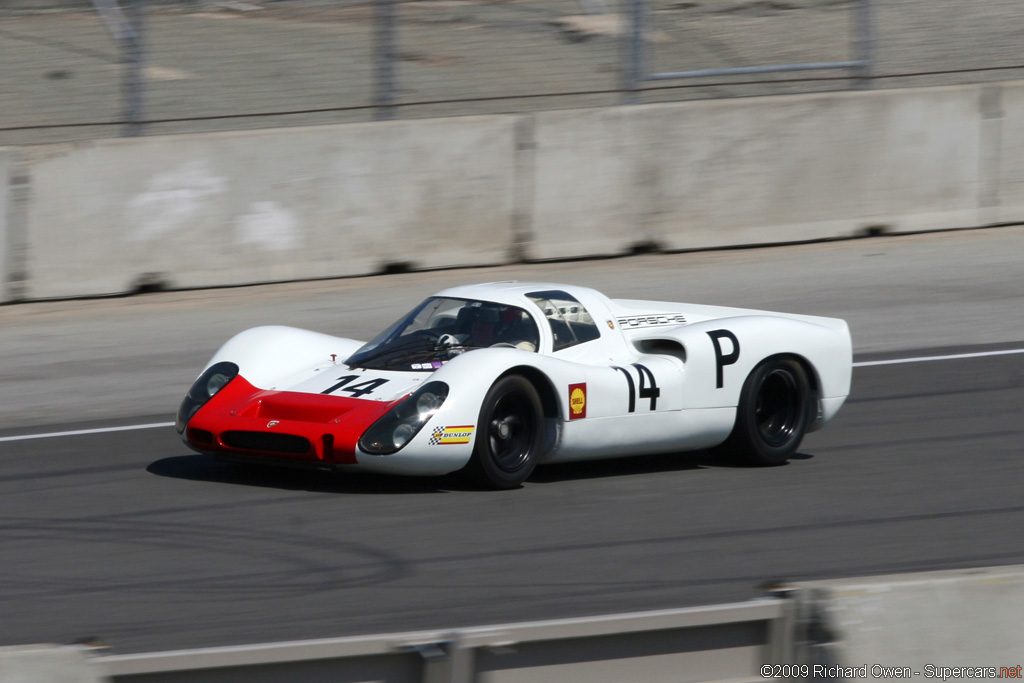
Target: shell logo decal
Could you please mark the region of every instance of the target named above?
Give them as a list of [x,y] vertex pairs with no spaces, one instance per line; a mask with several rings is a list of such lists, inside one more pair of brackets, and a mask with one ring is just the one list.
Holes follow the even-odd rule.
[[568,388],[569,394],[569,419],[572,420],[586,418],[586,406],[587,402],[586,389],[586,383],[570,384]]

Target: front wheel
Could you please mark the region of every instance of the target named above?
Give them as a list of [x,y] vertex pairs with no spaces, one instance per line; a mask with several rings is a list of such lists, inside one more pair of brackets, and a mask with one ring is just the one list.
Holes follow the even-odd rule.
[[797,451],[811,418],[813,395],[806,371],[800,363],[793,359],[776,359],[765,360],[753,370],[744,383],[740,396],[735,425],[728,439],[717,450],[752,465],[769,466],[783,464]]
[[488,392],[482,404],[478,421],[474,452],[466,471],[477,483],[489,488],[508,489],[517,487],[530,476],[537,462],[542,441],[543,417],[540,398],[534,386],[522,376],[511,375],[498,380]]

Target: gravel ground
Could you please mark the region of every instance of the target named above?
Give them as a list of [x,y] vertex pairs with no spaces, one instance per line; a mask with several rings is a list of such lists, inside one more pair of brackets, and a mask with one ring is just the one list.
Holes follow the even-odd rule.
[[[152,124],[145,134],[175,133],[362,121],[372,118],[373,14],[371,3],[318,0],[239,0],[175,2],[151,0],[145,29],[148,120],[362,107],[355,110]],[[394,112],[398,118],[492,113],[617,104],[623,97],[617,93],[458,102],[449,100],[615,90],[619,85],[621,46],[616,0],[426,0],[400,3],[397,48],[398,103],[449,101],[443,104],[402,106]],[[12,127],[118,121],[122,116],[120,49],[97,12],[80,0],[8,0],[0,4],[0,146],[117,136],[123,129],[118,125],[4,131]],[[840,0],[654,0],[649,54],[652,71],[676,70],[851,59],[853,2]],[[873,72],[877,75],[998,67],[1024,63],[1018,48],[1024,35],[1024,5],[1018,0],[875,0],[876,51]],[[766,76],[775,83],[715,86],[708,81],[658,81],[648,86],[688,86],[643,93],[643,102],[851,88],[847,70]],[[871,87],[902,87],[1012,79],[1024,77],[1024,68],[912,78],[876,78]],[[778,82],[801,76],[834,77],[840,80],[804,83]],[[732,77],[715,82],[758,80],[753,77]]]

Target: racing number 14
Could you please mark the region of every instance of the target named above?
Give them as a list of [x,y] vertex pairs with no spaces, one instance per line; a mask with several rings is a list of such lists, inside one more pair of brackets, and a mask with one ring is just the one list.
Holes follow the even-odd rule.
[[627,381],[629,394],[628,412],[635,412],[637,397],[650,399],[650,411],[656,410],[656,402],[660,394],[660,390],[656,383],[653,373],[645,366],[641,364],[632,364],[637,370],[639,381],[639,393],[630,373],[624,367],[612,366],[617,370],[623,373]]
[[358,375],[347,375],[338,378],[338,382],[326,390],[320,393],[325,394],[331,394],[340,389],[351,394],[354,397],[359,397],[371,393],[377,388],[388,382],[388,379],[380,378],[370,380],[349,386],[347,386],[352,380],[357,379]]

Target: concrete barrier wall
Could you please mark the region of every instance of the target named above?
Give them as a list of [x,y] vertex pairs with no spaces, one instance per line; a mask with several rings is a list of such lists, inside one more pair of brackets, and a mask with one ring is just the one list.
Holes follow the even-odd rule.
[[22,153],[30,171],[32,197],[27,214],[27,298],[42,298],[116,293],[158,282],[181,288],[372,273],[394,262],[414,262],[418,267],[507,262],[511,235],[512,140],[513,118],[487,117],[233,133],[114,140],[76,145],[26,148]]
[[[893,668],[910,667],[913,678],[943,678],[932,667],[996,667],[996,675],[960,674],[945,678],[996,678],[1000,667],[1014,667],[1021,664],[1024,624],[1020,617],[1024,606],[1024,566],[1011,566],[906,574],[804,583],[800,585],[801,614],[805,623],[817,621],[811,631],[827,635],[799,658],[803,661],[823,662],[821,651],[815,657],[814,647],[829,651],[829,663],[847,667],[868,666],[867,677],[880,678],[870,670],[876,665]],[[862,677],[855,673],[845,678]]]
[[91,664],[83,652],[74,648],[43,644],[11,647],[0,647],[0,683],[107,683],[108,679],[99,668]]
[[970,227],[1024,221],[1024,82],[998,84],[753,98],[506,115],[142,138],[0,150],[0,208],[0,254],[4,254],[4,300],[119,294],[146,285],[197,287],[367,274],[399,263],[419,268],[503,263],[522,258],[541,259],[619,254],[641,244],[680,249],[797,241],[852,236],[876,229],[894,232]]
[[998,188],[994,202],[998,208],[996,222],[1007,223],[1021,221],[1024,208],[1024,84],[1016,83],[999,89],[1000,95],[997,111],[992,113],[989,125],[994,130],[991,135],[999,140],[996,145],[998,152],[990,163],[993,169],[992,174],[997,178]]
[[573,255],[582,243],[602,251],[620,251],[639,239],[681,249],[848,236],[876,225],[895,231],[971,226],[991,222],[979,212],[979,194],[996,190],[992,179],[982,176],[981,155],[995,141],[982,127],[978,88],[968,87],[710,101],[623,109],[553,112],[538,117],[537,150],[536,254],[543,257]]
[[0,149],[0,303],[13,297],[6,289],[10,280],[9,246],[11,241],[8,235],[9,226],[12,222],[11,215],[10,191],[12,186],[11,177],[13,169],[13,154],[8,150]]

